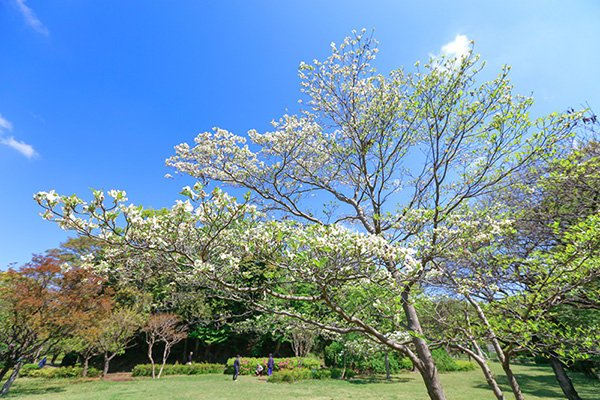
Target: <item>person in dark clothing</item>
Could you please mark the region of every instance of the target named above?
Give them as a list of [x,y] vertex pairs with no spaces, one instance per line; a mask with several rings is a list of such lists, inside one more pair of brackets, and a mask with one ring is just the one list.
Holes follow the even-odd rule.
[[46,365],[47,361],[47,357],[45,357],[39,362],[38,367],[41,369],[42,368]]
[[274,366],[274,360],[272,354],[273,353],[269,354],[269,358],[267,363],[268,375],[269,376],[271,376],[273,372]]
[[241,356],[237,355],[233,365],[233,381],[237,381],[238,373],[239,375],[240,363],[240,357]]
[[192,364],[193,352],[190,352],[188,356],[188,360],[187,364],[190,365]]

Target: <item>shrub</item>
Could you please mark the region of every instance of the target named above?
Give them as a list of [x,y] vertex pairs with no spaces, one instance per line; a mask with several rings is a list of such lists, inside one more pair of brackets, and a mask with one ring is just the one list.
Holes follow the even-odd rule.
[[476,366],[475,363],[469,361],[463,360],[455,360],[455,363],[457,367],[456,371],[471,371],[476,370]]
[[[79,366],[72,367],[46,368],[39,369],[37,365],[35,364],[26,364],[27,368],[23,367],[20,372],[21,376],[50,379],[59,378],[67,378],[82,377],[83,367]],[[87,371],[87,377],[97,377],[101,375],[101,371],[90,366]],[[35,365],[34,369],[31,365]]]
[[[300,368],[304,368],[310,370],[315,370],[320,368],[320,364],[319,360],[312,358],[302,358],[299,360],[294,357],[290,358],[274,358],[274,372],[285,370],[292,370]],[[258,358],[240,357],[240,368],[239,375],[251,375],[255,373],[256,367],[259,362],[265,369],[265,374],[268,358],[264,357]],[[233,364],[236,358],[231,358],[227,360],[225,373],[229,374],[233,374]],[[300,360],[301,366],[297,367]]]
[[442,349],[436,349],[431,351],[433,358],[437,368],[440,372],[444,372],[457,371],[457,365],[455,361],[446,350]]
[[297,368],[292,370],[290,369],[282,370],[275,372],[268,378],[268,382],[274,382],[272,383],[283,382],[293,382],[295,381],[313,379],[313,373],[311,369],[305,368]]
[[313,371],[313,379],[321,380],[322,379],[329,379],[332,377],[331,370],[329,369],[319,369]]
[[[166,364],[161,375],[198,375],[223,373],[226,365],[220,364],[196,363],[191,365],[183,364]],[[132,375],[133,377],[142,376],[152,376],[152,364],[138,364],[133,368]],[[158,376],[160,370],[161,364],[155,364],[155,371]]]

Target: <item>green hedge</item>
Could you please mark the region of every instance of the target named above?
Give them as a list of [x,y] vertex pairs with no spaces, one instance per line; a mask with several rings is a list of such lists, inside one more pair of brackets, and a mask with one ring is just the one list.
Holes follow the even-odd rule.
[[[225,369],[225,365],[221,364],[195,363],[190,365],[186,364],[166,364],[161,375],[191,375],[214,374],[221,374]],[[152,376],[152,364],[140,364],[135,366],[132,372],[132,376]],[[155,364],[155,373],[158,374],[160,370],[161,364]]]
[[[25,377],[44,378],[48,379],[61,378],[67,378],[82,377],[83,367],[79,366],[71,367],[63,367],[57,368],[51,367],[39,368],[37,364],[25,364],[20,371],[20,376]],[[87,377],[98,377],[101,375],[101,371],[93,367],[89,367],[87,371]]]
[[[301,367],[298,366],[299,360],[296,358],[274,358],[274,372],[285,370],[292,370],[301,368],[311,370],[316,370],[320,368],[320,364],[319,360],[311,358],[301,358]],[[264,369],[263,374],[267,374],[267,364],[268,358],[266,357],[257,358],[251,357],[240,357],[240,368],[239,375],[253,375],[255,372],[257,364],[261,364]],[[236,358],[231,358],[227,360],[226,374],[233,374],[233,364]]]
[[[292,382],[301,380],[318,379],[316,380],[327,379],[340,379],[343,370],[338,368],[324,369],[295,368],[295,369],[281,370],[273,373],[268,379],[268,382],[274,383],[287,382]],[[345,378],[351,378],[355,376],[355,371],[348,369],[346,371]]]

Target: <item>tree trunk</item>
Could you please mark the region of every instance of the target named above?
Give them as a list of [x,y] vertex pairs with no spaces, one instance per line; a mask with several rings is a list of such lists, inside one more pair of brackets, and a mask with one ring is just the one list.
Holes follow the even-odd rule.
[[510,358],[502,355],[503,360],[502,363],[502,367],[507,377],[512,390],[516,400],[525,400],[517,381],[510,367]]
[[104,380],[108,372],[110,359],[108,356],[108,353],[104,353],[104,364],[103,373],[101,379],[102,380]]
[[89,364],[89,359],[92,357],[87,356],[85,358],[84,356],[83,368],[82,377],[86,377],[87,375],[88,368]]
[[479,304],[472,299],[470,295],[465,294],[465,297],[474,308],[479,318],[483,323],[491,339],[490,340],[496,352],[506,376],[507,376],[510,385],[516,400],[524,400],[524,398],[519,385],[510,367],[510,357],[507,356],[501,346],[485,314]]
[[11,369],[14,364],[13,364],[10,362],[6,362],[4,366],[0,372],[0,381],[2,381],[7,372]]
[[148,345],[149,345],[148,352],[148,356],[151,362],[152,370],[152,378],[155,379],[155,365],[152,354],[153,346],[153,342],[149,342]]
[[573,386],[571,379],[568,376],[564,368],[563,364],[558,358],[555,354],[550,354],[549,359],[550,364],[553,370],[557,380],[563,392],[568,400],[582,400],[578,394]]
[[21,368],[23,364],[23,361],[19,361],[14,367],[13,371],[8,379],[3,386],[0,392],[0,397],[1,397],[7,394],[10,388],[16,379]]
[[346,370],[346,366],[347,354],[346,350],[344,350],[343,368],[342,370],[341,379],[344,379]]
[[402,304],[406,319],[407,326],[412,335],[412,341],[421,363],[417,367],[427,388],[428,394],[431,400],[446,400],[446,396],[440,381],[438,372],[436,367],[429,347],[426,340],[423,338],[423,334],[415,307],[411,302],[409,298],[410,292],[406,288],[402,293]]
[[166,342],[165,343],[165,348],[164,348],[162,364],[158,375],[158,379],[160,379],[161,376],[165,365],[167,361],[170,351],[171,346]]
[[386,375],[386,380],[391,380],[390,375],[389,360],[388,351],[385,351],[385,357]]
[[494,394],[498,400],[505,400],[503,393],[497,383],[487,363],[487,361],[480,347],[474,339],[472,342],[475,351],[460,345],[454,345],[454,347],[462,351],[468,355],[470,359],[474,359],[480,367],[486,379],[486,381],[492,390],[493,390]]

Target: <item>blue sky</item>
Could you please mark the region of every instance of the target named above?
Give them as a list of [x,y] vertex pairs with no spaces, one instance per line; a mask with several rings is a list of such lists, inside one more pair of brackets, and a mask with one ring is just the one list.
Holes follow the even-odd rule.
[[192,142],[196,134],[218,126],[241,135],[250,129],[269,130],[271,121],[288,112],[296,112],[301,96],[297,68],[300,62],[327,58],[331,42],[340,43],[353,29],[374,28],[380,51],[374,65],[382,74],[405,65],[410,71],[415,62],[441,53],[444,46],[460,44],[461,38],[475,41],[475,49],[488,63],[482,75],[487,79],[497,75],[502,64],[513,65],[511,76],[517,94],[533,95],[537,102],[532,111],[535,116],[588,105],[600,113],[600,23],[600,2],[594,0],[554,1],[507,0],[503,1],[357,1],[351,0],[257,1],[174,1],[0,0],[0,269],[30,261],[31,255],[57,246],[71,235],[37,215],[41,210],[31,197],[35,192],[55,189],[59,194],[77,194],[89,198],[89,188],[125,189],[131,202],[158,208],[172,205],[182,187],[193,183],[190,178],[166,179],[165,159],[173,154],[173,147],[182,142]]

